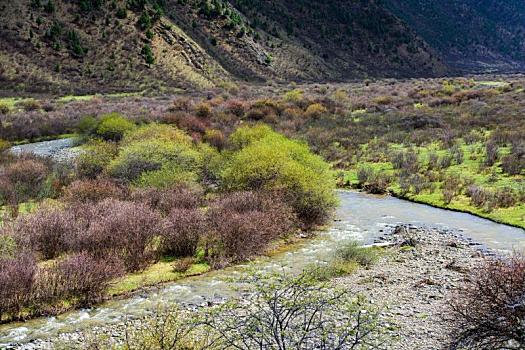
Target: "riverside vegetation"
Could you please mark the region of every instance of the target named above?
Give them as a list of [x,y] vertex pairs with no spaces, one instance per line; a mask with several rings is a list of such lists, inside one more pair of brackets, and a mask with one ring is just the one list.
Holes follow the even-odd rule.
[[[79,126],[86,143],[73,168],[28,155],[15,156],[4,153],[1,195],[7,208],[1,231],[1,283],[0,314],[3,320],[26,318],[34,315],[54,313],[75,306],[86,306],[102,300],[109,290],[126,291],[126,284],[134,285],[131,273],[146,270],[155,262],[172,261],[174,277],[192,274],[246,260],[265,251],[272,242],[292,236],[299,229],[307,230],[325,222],[336,203],[333,191],[335,182],[330,166],[319,157],[311,153],[305,144],[291,140],[273,131],[267,126],[239,127],[228,137],[229,146],[219,149],[207,143],[196,141],[175,126],[150,123],[138,125],[113,112],[97,120],[85,119]],[[30,202],[36,207],[25,213],[19,212],[20,204]]]
[[[73,165],[27,155],[16,156],[3,151],[0,178],[0,198],[5,209],[0,238],[0,319],[6,321],[56,313],[74,307],[92,305],[112,295],[126,293],[144,285],[175,279],[246,260],[263,253],[276,241],[289,239],[300,230],[310,230],[326,222],[337,203],[333,191],[336,185],[357,187],[373,193],[388,193],[446,208],[465,211],[525,228],[524,126],[520,116],[525,82],[521,76],[505,76],[488,80],[466,78],[368,82],[336,85],[274,86],[210,91],[205,94],[183,94],[175,97],[119,96],[91,96],[51,100],[2,100],[0,132],[2,150],[12,144],[75,133],[82,148]],[[483,329],[483,320],[498,313],[503,321],[501,329],[516,329],[506,320],[523,319],[518,310],[484,308],[475,301],[500,297],[487,294],[480,274],[467,284],[453,306],[454,322],[469,330],[454,341],[458,348],[475,344],[480,349],[522,341],[509,332],[501,333],[502,339]],[[358,265],[365,268],[378,259],[373,252],[350,246],[310,281],[281,280],[274,293],[301,293],[312,290],[327,299],[316,299],[317,312],[326,314],[342,312],[338,308],[323,309],[338,299],[321,282],[355,271]],[[220,324],[199,320],[224,336],[219,337],[231,346],[247,340],[250,347],[264,339],[239,337],[238,329],[269,326],[260,314],[246,313],[240,320],[230,317]],[[520,294],[521,258],[517,257],[511,262],[488,261],[485,270],[498,277],[491,280],[511,288],[510,298]],[[383,337],[372,307],[367,321],[355,329],[371,335],[353,348],[366,348]],[[341,304],[349,307],[350,322],[358,321],[360,305],[352,295]],[[347,340],[356,334],[341,332],[335,338],[316,335],[329,349],[341,337]],[[262,294],[259,300],[271,306],[271,296]],[[312,300],[304,300],[299,305],[311,311]],[[464,314],[472,305],[479,309],[476,315]],[[294,337],[272,341],[294,342]],[[514,276],[511,285],[503,276]]]

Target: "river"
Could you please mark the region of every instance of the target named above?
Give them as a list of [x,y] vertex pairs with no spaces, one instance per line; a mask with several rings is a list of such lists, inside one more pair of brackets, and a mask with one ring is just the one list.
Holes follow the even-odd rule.
[[[342,241],[349,240],[358,240],[364,243],[371,243],[395,224],[402,223],[428,226],[457,231],[477,242],[495,250],[508,251],[525,248],[525,230],[500,224],[468,214],[449,211],[386,196],[377,196],[351,191],[339,191],[340,204],[333,223],[328,229],[320,233],[317,238],[311,240],[294,250],[271,257],[257,259],[251,266],[260,271],[284,270],[300,270],[309,264],[327,260]],[[189,303],[202,304],[207,301],[230,297],[234,294],[229,279],[242,271],[247,266],[237,266],[232,268],[224,269],[145,291],[127,299],[110,301],[91,309],[72,311],[56,317],[41,318],[22,323],[12,323],[0,327],[0,348],[10,343],[25,342],[40,338],[52,337],[59,333],[73,331],[98,325],[105,325],[124,321],[126,318],[140,316],[149,310],[155,310],[159,304],[166,305],[173,303]]]

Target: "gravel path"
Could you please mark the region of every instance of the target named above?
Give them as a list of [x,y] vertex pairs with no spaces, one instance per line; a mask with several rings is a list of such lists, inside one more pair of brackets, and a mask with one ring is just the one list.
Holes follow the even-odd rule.
[[455,288],[459,286],[468,271],[476,267],[482,262],[484,254],[475,243],[452,232],[401,226],[380,241],[400,244],[409,240],[417,242],[416,247],[394,248],[393,252],[384,257],[369,269],[362,269],[352,275],[337,279],[335,283],[349,288],[353,291],[362,293],[379,305],[385,308],[382,317],[393,326],[391,333],[397,340],[389,349],[434,350],[444,348],[450,331],[441,319],[446,312],[447,299],[452,297]]

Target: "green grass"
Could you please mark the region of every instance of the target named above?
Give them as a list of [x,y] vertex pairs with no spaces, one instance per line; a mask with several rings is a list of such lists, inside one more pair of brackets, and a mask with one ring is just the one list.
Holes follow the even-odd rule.
[[145,287],[157,285],[162,283],[173,282],[184,278],[203,274],[210,271],[210,266],[205,263],[195,263],[185,272],[174,272],[173,265],[175,259],[171,258],[164,258],[158,262],[150,266],[143,271],[129,274],[115,281],[109,289],[107,294],[110,296],[115,296],[127,294]]

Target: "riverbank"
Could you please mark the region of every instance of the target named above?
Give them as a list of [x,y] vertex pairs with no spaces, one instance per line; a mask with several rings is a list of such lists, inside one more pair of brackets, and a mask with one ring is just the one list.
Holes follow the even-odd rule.
[[[410,194],[406,195],[389,187],[388,194],[396,198],[415,203],[427,205],[436,208],[448,210],[460,213],[470,214],[481,218],[489,220],[495,223],[506,225],[525,230],[525,203],[521,204],[517,207],[509,209],[499,209],[499,212],[504,211],[513,212],[510,214],[505,216],[498,213],[490,212],[486,212],[481,209],[470,206],[466,197],[458,199],[454,202],[447,204],[440,199],[439,195],[433,194],[424,194],[416,195]],[[362,191],[357,182],[353,182],[338,187],[343,190],[349,190]]]
[[[381,318],[388,326],[387,332],[394,342],[388,349],[438,349],[445,343],[450,330],[442,320],[442,316],[446,314],[447,302],[470,270],[476,268],[483,260],[483,256],[490,253],[478,244],[455,231],[405,225],[397,227],[376,240],[376,243],[392,245],[376,264],[366,269],[360,269],[351,275],[332,280],[333,285],[343,287],[357,294],[361,294],[372,301],[382,309]],[[134,321],[122,322],[116,324],[91,328],[86,331],[77,331],[60,334],[56,338],[48,340],[38,340],[25,344],[14,345],[8,349],[52,349],[58,344],[67,344],[71,348],[81,348],[86,338],[101,337],[115,343],[124,337],[127,327],[136,326],[140,319]],[[210,299],[198,304],[184,304],[185,309],[194,309],[220,302],[216,299]]]
[[388,332],[395,342],[387,348],[395,350],[415,349],[420,350],[435,350],[443,347],[451,331],[443,320],[447,312],[447,301],[454,297],[454,292],[461,284],[464,278],[483,261],[484,255],[491,254],[489,250],[481,249],[480,245],[456,232],[411,226],[399,226],[393,233],[380,238],[378,242],[395,244],[390,253],[383,256],[380,261],[369,269],[361,269],[351,275],[336,279],[334,283],[366,296],[383,309],[381,318],[391,326]]

